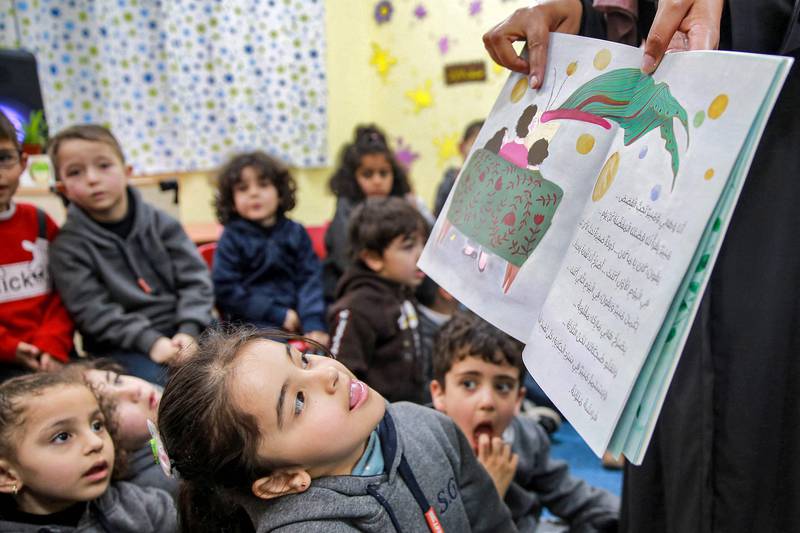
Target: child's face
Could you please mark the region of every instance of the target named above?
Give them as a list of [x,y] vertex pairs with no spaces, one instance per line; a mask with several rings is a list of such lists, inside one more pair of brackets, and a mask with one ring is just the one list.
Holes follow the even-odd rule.
[[59,167],[57,171],[61,185],[61,190],[69,200],[84,209],[95,219],[101,222],[114,222],[122,219],[127,212],[128,206],[126,187],[131,171],[130,167],[126,167],[111,146],[102,142],[77,139],[70,139],[62,142],[58,150]]
[[233,190],[234,206],[238,215],[248,220],[267,226],[275,223],[280,200],[277,189],[271,181],[261,178],[256,168],[247,166],[242,169],[240,178],[235,184]]
[[26,161],[26,154],[20,154],[12,141],[8,140],[0,140],[0,212],[4,211],[9,208],[11,200],[18,187],[20,177],[25,167]]
[[18,493],[16,500],[21,511],[37,514],[49,514],[66,508],[79,501],[90,501],[100,496],[109,485],[114,461],[114,448],[96,399],[92,392],[84,385],[62,385],[46,390],[44,394],[32,396],[25,401],[23,417],[24,425],[12,437],[16,451],[16,458],[2,458],[3,470],[15,474]]
[[392,191],[393,183],[393,173],[391,165],[385,154],[377,153],[373,154],[368,154],[361,157],[360,164],[356,170],[356,179],[359,186],[365,197],[388,197]]
[[410,236],[398,236],[392,240],[379,258],[373,253],[367,251],[367,255],[373,255],[372,259],[364,259],[368,266],[382,277],[401,284],[414,288],[420,285],[426,275],[416,266],[424,247],[423,237],[418,232]]
[[445,377],[444,386],[434,379],[431,385],[431,392],[435,408],[449,415],[464,433],[474,450],[477,450],[477,444],[480,434],[485,433],[492,437],[501,435],[519,411],[524,395],[524,389],[519,386],[520,371],[511,365],[490,363],[477,356],[468,356],[455,363]]
[[85,377],[98,393],[111,399],[114,404],[114,420],[117,426],[118,439],[120,447],[127,450],[136,450],[146,445],[150,438],[150,434],[146,423],[148,419],[157,422],[157,412],[162,393],[160,389],[149,382],[135,376],[118,374],[112,371],[92,369],[85,373]]
[[306,471],[311,478],[329,475],[345,475],[350,473],[365,449],[367,439],[384,415],[385,401],[379,394],[362,382],[358,381],[348,369],[336,360],[324,356],[306,355],[287,345],[267,340],[258,340],[247,345],[237,359],[231,385],[233,399],[240,409],[256,418],[260,431],[259,455],[274,464],[298,467]]

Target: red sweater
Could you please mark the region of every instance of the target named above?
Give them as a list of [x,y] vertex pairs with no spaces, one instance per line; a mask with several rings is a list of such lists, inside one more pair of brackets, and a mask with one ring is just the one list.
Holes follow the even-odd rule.
[[26,204],[16,204],[16,211],[7,219],[8,211],[0,213],[0,300],[0,362],[6,363],[14,361],[17,345],[21,341],[31,344],[62,361],[67,361],[69,353],[73,347],[73,324],[57,293],[53,290],[48,267],[48,242],[54,239],[59,229],[50,217],[46,217],[46,232],[47,240],[39,239],[39,224],[36,207]]

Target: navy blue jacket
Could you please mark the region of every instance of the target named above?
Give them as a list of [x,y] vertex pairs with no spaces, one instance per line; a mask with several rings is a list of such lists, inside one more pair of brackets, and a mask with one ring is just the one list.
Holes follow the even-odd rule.
[[250,323],[260,327],[280,327],[284,322],[288,309],[294,309],[300,317],[303,332],[326,331],[325,316],[320,264],[313,250],[309,236],[302,225],[281,216],[273,226],[267,227],[239,218],[233,219],[226,225],[215,252],[212,273],[217,308],[226,320]]

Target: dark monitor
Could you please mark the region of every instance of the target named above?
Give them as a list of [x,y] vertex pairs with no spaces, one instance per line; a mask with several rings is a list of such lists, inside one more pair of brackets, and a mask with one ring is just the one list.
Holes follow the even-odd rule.
[[24,50],[0,49],[0,110],[9,118],[16,128],[21,143],[24,136],[24,127],[28,125],[36,111],[41,113],[41,119],[44,124],[44,108],[37,70],[36,60],[33,54]]

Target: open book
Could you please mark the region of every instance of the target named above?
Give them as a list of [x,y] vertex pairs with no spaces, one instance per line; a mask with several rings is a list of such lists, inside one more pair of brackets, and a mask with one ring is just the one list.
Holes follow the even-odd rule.
[[551,37],[546,82],[537,92],[528,88],[526,76],[512,73],[480,132],[423,252],[419,267],[470,309],[526,344],[524,360],[533,377],[598,456],[607,449],[640,464],[762,132],[792,62],[790,58],[714,51],[668,54],[652,77],[640,73],[641,49],[592,39],[556,34]]

